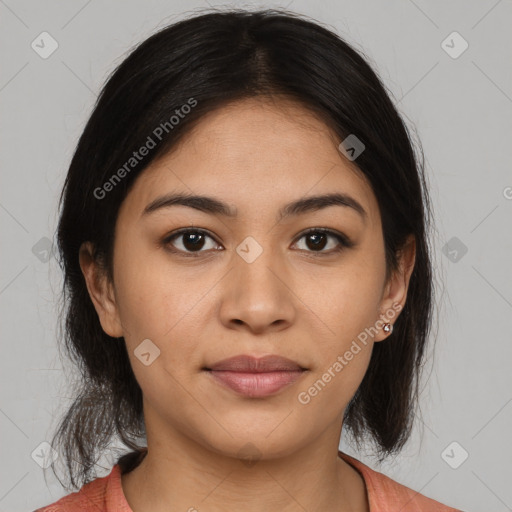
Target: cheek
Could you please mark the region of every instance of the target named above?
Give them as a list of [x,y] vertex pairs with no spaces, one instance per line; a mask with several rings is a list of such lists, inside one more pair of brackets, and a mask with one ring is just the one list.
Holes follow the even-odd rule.
[[201,334],[195,306],[202,296],[199,290],[195,292],[181,285],[177,278],[163,277],[148,265],[144,272],[130,273],[132,277],[126,280],[120,304],[120,315],[126,330],[125,341],[132,368],[143,393],[150,402],[157,403],[165,397],[165,402],[181,403],[184,397],[182,388],[189,383],[191,368],[199,367],[198,346]]
[[325,323],[330,329],[332,336],[337,340],[345,342],[355,336],[375,322],[378,314],[382,291],[381,286],[381,275],[375,271],[375,267],[359,265],[347,266],[328,278],[322,280],[322,286],[312,287],[307,291],[310,307]]
[[365,331],[368,321],[368,314],[349,300],[347,304],[338,302],[341,312],[330,320],[334,327],[335,335],[330,335],[328,339],[321,339],[316,344],[316,351],[315,366],[312,373],[299,389],[296,399],[299,405],[315,411],[315,415],[319,416],[316,421],[321,424],[327,421],[333,421],[346,407],[356,392],[363,379],[368,367],[372,352],[373,344],[371,336]]
[[159,366],[157,381],[164,379],[168,382],[173,383],[167,372],[183,380],[187,378],[187,370],[201,366],[200,353],[198,346],[204,334],[205,319],[212,315],[210,297],[204,295],[215,286],[218,277],[209,272],[199,273],[197,269],[179,270],[172,266],[161,250],[143,251],[133,246],[118,254],[130,254],[130,258],[120,256],[116,262],[116,297],[119,313],[125,334],[125,340],[135,374],[142,379],[141,388],[145,381],[149,386],[153,386],[154,375],[149,382],[146,374],[152,375],[156,372],[147,372],[152,366],[143,366],[134,353],[144,340],[149,339],[160,351],[154,367]]
[[164,341],[165,337],[172,331],[174,325],[188,313],[200,296],[200,291],[189,285],[184,278],[182,273],[175,271],[165,258],[164,250],[155,248],[150,249],[146,246],[129,243],[126,238],[137,239],[136,235],[119,240],[115,263],[116,299],[121,320],[128,333],[134,340],[147,338]]
[[327,354],[325,350],[321,357],[323,362],[297,390],[297,394],[294,398],[296,408],[301,416],[301,428],[305,430],[316,431],[323,428],[327,424],[331,424],[339,420],[361,383],[366,373],[372,352],[372,345],[359,343],[359,346],[340,342]]
[[367,369],[371,355],[375,331],[371,329],[379,317],[378,313],[381,295],[381,276],[373,264],[360,258],[353,266],[346,265],[342,272],[338,272],[329,279],[322,281],[323,287],[310,290],[308,304],[322,323],[317,325],[319,331],[314,337],[317,350],[317,366],[314,377],[320,378],[319,389],[324,385],[330,391],[322,392],[324,396],[334,392],[333,400],[337,396],[342,400],[356,391]]

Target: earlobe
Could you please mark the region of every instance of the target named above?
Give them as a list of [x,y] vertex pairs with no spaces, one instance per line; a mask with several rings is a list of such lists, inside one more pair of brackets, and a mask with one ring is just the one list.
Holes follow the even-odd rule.
[[102,327],[106,334],[112,337],[119,337],[123,336],[118,310],[112,286],[100,265],[94,258],[93,245],[91,242],[84,242],[80,248],[79,255],[79,261],[81,269],[85,279],[89,295],[98,315]]
[[414,236],[410,235],[403,247],[398,254],[398,269],[393,273],[385,287],[385,292],[381,302],[380,323],[383,327],[373,341],[382,341],[391,335],[393,329],[393,325],[405,305],[410,279],[414,268],[416,255],[416,245]]

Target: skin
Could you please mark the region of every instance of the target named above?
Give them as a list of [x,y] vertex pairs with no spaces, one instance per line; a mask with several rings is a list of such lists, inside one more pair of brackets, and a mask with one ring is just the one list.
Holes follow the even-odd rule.
[[[121,478],[126,499],[134,512],[155,512],[175,510],[314,511],[370,511],[364,481],[356,470],[337,456],[344,410],[364,377],[374,344],[389,336],[381,328],[308,404],[298,402],[298,394],[309,389],[365,329],[375,325],[394,306],[404,306],[415,256],[413,237],[400,256],[400,268],[386,283],[384,241],[376,196],[355,165],[338,150],[339,141],[321,120],[291,100],[252,99],[235,102],[223,109],[209,113],[174,150],[150,165],[138,178],[120,208],[115,231],[113,283],[108,281],[91,255],[91,244],[85,243],[80,250],[80,264],[102,327],[107,334],[125,339],[134,373],[143,392],[148,454],[138,467]],[[292,359],[308,369],[298,381],[266,399],[241,396],[215,382],[200,368],[239,354],[263,355],[276,354]],[[148,203],[169,191],[209,195],[239,210],[236,219],[177,205],[141,215]],[[351,207],[333,206],[276,221],[277,211],[286,203],[309,196],[340,191],[354,197],[368,213],[365,220]],[[302,232],[309,228],[327,228],[345,234],[356,245],[333,252],[340,243],[329,234],[319,249]],[[178,228],[191,227],[209,231],[196,259],[182,254],[194,252],[189,237],[179,236],[165,246],[163,240]],[[256,239],[264,252],[250,264],[235,249],[248,235]],[[144,339],[150,339],[162,352],[148,367],[133,352]],[[239,452],[249,442],[260,458],[248,465]]]

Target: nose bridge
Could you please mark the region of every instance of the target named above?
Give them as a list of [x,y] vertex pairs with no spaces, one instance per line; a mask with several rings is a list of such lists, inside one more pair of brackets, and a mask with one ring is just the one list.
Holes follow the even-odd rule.
[[[279,259],[276,251],[264,242],[263,235],[260,239],[263,243],[258,242],[254,237],[248,237],[239,244],[233,254],[233,269],[230,282],[229,291],[223,298],[223,320],[227,322],[240,321],[252,328],[259,330],[276,323],[288,322],[292,320],[294,309],[292,295],[286,285],[285,267]],[[272,237],[264,237],[267,242]]]
[[276,273],[282,272],[282,265],[278,260],[276,252],[269,243],[270,237],[258,237],[262,243],[257,241],[254,237],[249,236],[238,245],[234,256],[236,281],[246,292],[256,293],[265,292],[267,297],[277,294],[281,294],[282,283],[276,277]]

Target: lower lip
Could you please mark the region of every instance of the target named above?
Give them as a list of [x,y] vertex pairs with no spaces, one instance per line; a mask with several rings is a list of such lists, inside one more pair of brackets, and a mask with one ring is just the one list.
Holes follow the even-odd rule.
[[238,393],[245,396],[254,397],[265,397],[277,393],[285,387],[298,380],[305,371],[281,371],[252,373],[248,373],[229,371],[215,371],[208,371],[214,379]]

